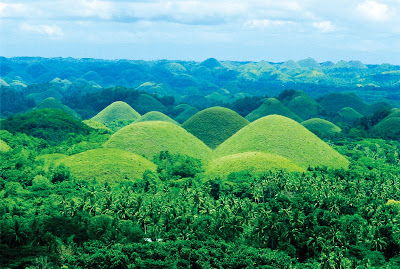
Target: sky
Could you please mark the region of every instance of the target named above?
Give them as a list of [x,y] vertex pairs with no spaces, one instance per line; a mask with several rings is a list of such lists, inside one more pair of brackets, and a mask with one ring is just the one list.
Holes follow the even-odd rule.
[[201,61],[213,57],[220,60],[253,61],[265,60],[275,62],[304,59],[310,57],[319,61],[360,60],[367,64],[378,64],[383,63],[400,64],[400,0],[224,0],[180,1],[132,0],[0,0],[0,57],[26,56],[154,60],[161,59]]

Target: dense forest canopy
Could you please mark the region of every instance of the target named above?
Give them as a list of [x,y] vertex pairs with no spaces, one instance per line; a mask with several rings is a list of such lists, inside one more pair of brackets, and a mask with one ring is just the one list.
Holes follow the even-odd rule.
[[0,125],[0,268],[393,268],[400,268],[400,109],[400,65],[365,65],[360,62],[318,63],[312,59],[279,63],[265,62],[229,62],[210,59],[203,62],[107,60],[62,58],[2,57],[0,63],[1,116]]

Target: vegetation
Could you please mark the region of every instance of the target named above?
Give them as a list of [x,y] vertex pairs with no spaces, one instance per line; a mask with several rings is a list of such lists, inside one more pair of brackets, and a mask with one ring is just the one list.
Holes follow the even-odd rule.
[[86,151],[69,157],[65,159],[61,159],[61,163],[68,167],[72,177],[73,176],[80,180],[90,181],[94,180],[100,183],[116,184],[114,183],[125,180],[130,180],[134,182],[143,178],[143,174],[147,171],[151,171],[155,172],[156,166],[146,159],[136,154],[118,149],[105,148],[107,149],[98,149]]
[[179,114],[175,119],[176,121],[180,123],[184,123],[186,121],[191,117],[198,113],[199,111],[199,110],[193,107],[190,107]]
[[173,123],[177,125],[180,125],[177,122],[161,112],[156,111],[152,111],[143,115],[134,121],[134,122],[138,123],[136,122],[154,121],[164,121]]
[[11,148],[6,142],[0,139],[0,152],[6,152],[10,150]]
[[250,121],[254,121],[265,116],[277,114],[275,115],[281,115],[292,119],[301,122],[301,121],[300,117],[296,115],[287,108],[278,100],[274,98],[267,98],[261,106],[246,116],[246,119]]
[[126,103],[121,101],[117,101],[108,106],[101,111],[95,116],[91,119],[103,124],[114,131],[116,131],[129,124],[140,117],[140,114],[131,107]]
[[301,168],[292,162],[285,158],[275,154],[264,153],[260,152],[245,152],[226,156],[213,160],[209,163],[206,169],[207,172],[218,177],[224,178],[228,177],[232,173],[237,173],[243,171],[248,171],[255,174],[260,173],[271,170],[276,171],[285,170],[289,172],[304,172],[306,169]]
[[153,111],[166,112],[167,108],[159,101],[153,97],[149,95],[145,94],[141,94],[135,101],[133,105],[134,108],[142,115],[151,111]]
[[62,111],[78,120],[81,119],[80,115],[76,112],[70,108],[64,105],[54,98],[53,97],[49,97],[44,100],[34,108],[37,109],[57,109],[62,110]]
[[112,131],[111,129],[107,127],[103,124],[94,120],[90,119],[91,120],[86,120],[82,121],[82,122],[91,128],[111,133]]
[[320,139],[327,138],[332,138],[336,135],[341,132],[341,128],[334,124],[326,120],[318,118],[314,118],[300,123],[310,131],[317,135]]
[[208,146],[212,149],[214,149],[223,142],[249,123],[249,122],[237,113],[229,109],[221,107],[212,107],[199,112],[183,123],[182,127],[202,141]]
[[204,143],[181,127],[169,122],[153,121],[133,123],[125,127],[112,135],[110,139],[103,145],[108,148],[117,148],[145,156],[146,158],[151,159],[161,151],[168,151],[173,154],[182,154],[201,159],[206,159],[210,156],[211,151]]
[[359,120],[364,116],[352,108],[348,107],[343,107],[338,113],[340,117],[340,119],[339,120],[346,123],[353,124],[359,122]]
[[288,103],[287,108],[301,118],[305,120],[307,120],[317,116],[321,113],[322,109],[322,107],[315,101],[309,97],[302,96],[298,96],[293,99]]
[[388,139],[399,140],[400,138],[400,117],[390,117],[384,119],[378,123],[372,128],[372,132],[378,136],[382,138]]
[[315,167],[342,168],[347,168],[348,162],[346,159],[324,142],[300,124],[283,116],[271,115],[260,119],[248,125],[217,147],[213,154],[214,158],[217,158],[233,154],[248,152],[260,152],[276,154],[281,156],[291,161],[302,168]]
[[352,94],[336,93],[332,93],[323,97],[319,100],[319,104],[329,113],[338,113],[342,108],[349,107],[360,113],[365,116],[371,115],[372,113],[371,108],[356,96]]

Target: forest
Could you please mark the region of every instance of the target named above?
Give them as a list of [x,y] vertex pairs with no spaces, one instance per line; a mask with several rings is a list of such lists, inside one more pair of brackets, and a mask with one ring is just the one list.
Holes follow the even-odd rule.
[[176,61],[145,61],[54,58],[1,58],[0,63],[0,268],[312,268],[400,268],[400,65],[365,65],[359,61],[319,63],[312,59],[279,63],[265,62],[232,62],[209,59],[202,62]]

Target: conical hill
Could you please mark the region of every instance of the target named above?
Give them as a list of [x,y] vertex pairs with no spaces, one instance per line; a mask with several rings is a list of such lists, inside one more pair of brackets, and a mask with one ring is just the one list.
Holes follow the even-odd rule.
[[250,121],[254,121],[262,117],[275,114],[284,116],[300,122],[302,121],[302,119],[291,111],[286,107],[278,100],[274,98],[267,98],[261,106],[246,116],[246,119]]
[[161,151],[168,151],[173,154],[178,154],[187,155],[195,158],[204,159],[208,158],[211,153],[211,149],[204,144],[204,143],[181,127],[169,122],[157,121],[149,121],[145,122],[133,123],[123,128],[111,136],[104,146],[110,148],[118,148],[138,154],[150,159]]
[[63,111],[69,115],[76,119],[80,119],[81,118],[79,114],[75,111],[69,107],[64,105],[56,99],[52,97],[49,97],[44,100],[38,105],[34,108],[37,109],[58,109]]
[[169,117],[161,112],[157,111],[152,111],[143,115],[134,121],[135,123],[139,122],[152,121],[164,121],[173,123],[177,125],[179,125],[179,123]]
[[227,108],[221,107],[212,107],[201,111],[193,116],[184,123],[182,127],[195,136],[201,140],[208,146],[213,149],[249,123],[249,121],[244,118],[234,111]]
[[115,131],[129,124],[141,116],[138,112],[137,112],[130,106],[126,103],[121,101],[116,101],[105,108],[92,118],[92,120],[99,122],[103,124],[107,127]]
[[313,118],[308,120],[301,123],[302,125],[315,134],[319,137],[322,138],[331,138],[335,136],[337,134],[341,132],[341,128],[334,124],[326,120],[318,118]]
[[315,135],[300,124],[288,118],[277,115],[271,115],[260,119],[250,124],[243,128],[215,149],[212,157],[217,158],[233,154],[248,152],[260,152],[276,154],[286,158],[301,167],[306,169],[309,167],[325,166],[329,168],[346,168],[349,162],[341,155],[320,139]]

